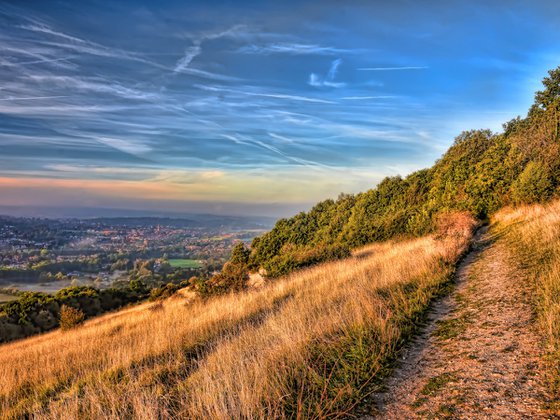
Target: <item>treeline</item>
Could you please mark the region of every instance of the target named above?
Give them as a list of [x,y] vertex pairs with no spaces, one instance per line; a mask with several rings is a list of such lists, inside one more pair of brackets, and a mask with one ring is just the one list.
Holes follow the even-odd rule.
[[5,342],[50,330],[59,326],[61,309],[64,305],[82,311],[85,317],[92,317],[100,314],[146,298],[148,292],[142,284],[138,283],[131,283],[130,287],[126,288],[98,290],[90,287],[71,287],[62,289],[55,294],[51,294],[36,292],[25,292],[16,300],[4,304],[0,309],[0,342]]
[[[51,330],[60,326],[64,308],[71,308],[79,314],[81,319],[86,319],[135,303],[147,300],[153,301],[171,296],[178,290],[189,285],[187,281],[165,284],[158,287],[150,288],[140,280],[131,280],[127,287],[103,289],[98,289],[84,286],[70,287],[59,290],[56,294],[51,294],[36,292],[19,292],[17,299],[0,306],[0,342],[5,342],[26,337]],[[194,277],[191,282],[195,281]]]
[[[268,275],[276,276],[300,267],[329,259],[346,256],[349,249],[373,242],[403,236],[418,236],[432,232],[439,214],[454,211],[468,211],[481,220],[504,206],[524,203],[543,202],[558,194],[560,182],[560,146],[559,137],[560,115],[560,67],[551,71],[543,81],[544,89],[536,93],[534,102],[525,118],[518,117],[504,124],[502,133],[493,133],[489,130],[474,130],[460,134],[445,155],[430,168],[418,171],[404,178],[399,176],[386,178],[374,189],[355,195],[341,194],[337,200],[330,199],[319,203],[307,213],[303,212],[291,218],[279,220],[271,231],[254,239],[245,265],[252,270],[264,269]],[[306,255],[315,255],[307,260]]]
[[196,277],[201,271],[197,269],[172,269],[166,260],[136,261],[129,275],[130,280],[126,282],[119,282],[119,286],[106,289],[99,289],[87,286],[73,286],[61,289],[55,294],[36,292],[25,292],[9,289],[1,290],[19,297],[0,306],[0,343],[22,338],[51,330],[60,326],[64,323],[64,314],[69,312],[75,315],[77,319],[84,320],[132,304],[148,300],[152,301],[166,298],[177,292],[181,288],[203,284],[208,276]]

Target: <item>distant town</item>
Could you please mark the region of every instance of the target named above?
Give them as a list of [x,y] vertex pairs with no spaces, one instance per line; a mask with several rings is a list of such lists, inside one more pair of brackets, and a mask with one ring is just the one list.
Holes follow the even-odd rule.
[[220,269],[228,257],[234,244],[241,241],[247,243],[271,227],[261,221],[256,222],[240,217],[200,216],[184,219],[148,217],[123,218],[67,219],[23,218],[0,216],[0,287],[5,301],[23,291],[55,292],[69,286],[90,286],[98,288],[116,287],[129,284],[130,280],[140,280],[155,287],[165,282],[186,280],[191,276],[209,275]]

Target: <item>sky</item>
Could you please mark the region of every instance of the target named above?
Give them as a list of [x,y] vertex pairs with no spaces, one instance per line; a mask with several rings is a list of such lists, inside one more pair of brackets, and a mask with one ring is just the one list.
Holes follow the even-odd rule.
[[308,208],[315,202],[344,193],[356,193],[374,187],[384,176],[405,175],[434,164],[463,129],[487,128],[500,132],[502,123],[526,112],[547,71],[560,65],[560,5],[555,1],[403,1],[161,1],[0,1],[0,206],[72,208],[112,208],[137,210],[249,215],[287,216]]

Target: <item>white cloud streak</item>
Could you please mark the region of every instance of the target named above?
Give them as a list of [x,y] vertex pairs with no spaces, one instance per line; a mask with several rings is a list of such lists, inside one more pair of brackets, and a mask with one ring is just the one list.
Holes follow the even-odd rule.
[[17,101],[36,100],[49,99],[66,98],[70,96],[38,96],[36,97],[14,97],[0,98],[0,101]]
[[115,82],[111,82],[101,78],[89,78],[69,76],[57,76],[45,74],[30,74],[27,76],[28,80],[40,83],[46,83],[55,84],[65,88],[69,88],[84,91],[109,94],[121,97],[127,99],[157,99],[158,95],[153,93],[145,92],[129,88]]
[[265,45],[257,45],[253,44],[245,46],[237,50],[238,52],[246,54],[262,54],[266,55],[271,54],[308,55],[335,55],[356,52],[353,50],[344,49],[327,46],[327,47],[314,44],[290,43],[272,43]]
[[128,140],[106,137],[96,137],[95,139],[99,142],[103,144],[129,154],[136,155],[147,153],[153,151],[151,147],[145,144]]
[[278,93],[267,93],[257,92],[243,91],[219,87],[214,86],[198,85],[198,84],[194,86],[203,90],[218,92],[223,92],[237,94],[246,96],[250,96],[272,98],[289,100],[305,102],[315,103],[330,104],[335,104],[336,102],[324,99],[317,98],[298,95],[294,95]]
[[327,79],[332,80],[334,80],[336,77],[338,70],[338,69],[342,62],[341,58],[334,60],[331,64],[330,68],[327,75]]
[[175,73],[181,72],[187,68],[196,56],[200,54],[202,50],[199,44],[191,47],[186,50],[185,55],[181,59],[177,61],[174,70]]
[[176,73],[184,72],[195,58],[202,53],[202,45],[204,41],[217,39],[225,37],[236,37],[245,26],[243,25],[236,25],[226,30],[213,33],[207,33],[198,37],[193,40],[193,46],[187,48],[183,57],[178,60],[173,71]]
[[411,70],[422,70],[429,69],[429,67],[427,66],[404,66],[400,67],[370,67],[358,68],[359,71],[392,71]]
[[271,132],[266,133],[271,137],[277,140],[279,140],[286,143],[290,143],[290,144],[294,143],[294,140],[291,139],[284,136],[273,133]]
[[380,95],[378,96],[350,96],[339,98],[342,100],[365,100],[384,99],[394,99],[399,97],[395,95]]

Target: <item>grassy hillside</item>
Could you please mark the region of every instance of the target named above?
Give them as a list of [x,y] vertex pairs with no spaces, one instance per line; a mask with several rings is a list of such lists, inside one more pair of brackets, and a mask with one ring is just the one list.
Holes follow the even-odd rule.
[[274,276],[311,263],[316,260],[301,261],[301,254],[323,248],[332,255],[330,247],[355,247],[400,236],[419,236],[433,231],[438,215],[450,211],[467,211],[476,217],[483,219],[505,206],[543,202],[559,194],[560,178],[560,67],[543,80],[544,89],[536,93],[534,103],[525,118],[516,118],[504,124],[502,133],[493,133],[488,130],[472,130],[459,135],[452,146],[433,167],[413,173],[405,178],[397,177],[386,178],[374,189],[355,195],[342,195],[336,200],[324,200],[306,213],[301,213],[289,219],[281,219],[270,232],[254,240],[248,266],[254,269],[265,268],[270,276]]
[[452,276],[456,262],[468,245],[474,224],[474,220],[462,213],[444,219],[439,234],[407,241],[378,244],[357,250],[352,257],[318,266],[269,283],[263,289],[202,299],[181,293],[163,302],[147,304],[92,320],[68,332],[57,331],[2,346],[0,353],[0,411],[4,418],[21,418],[32,414],[37,418],[166,418],[170,416],[205,418],[256,418],[302,416],[326,417],[342,414],[360,404],[387,371],[396,352],[418,324],[431,300],[443,292]]

